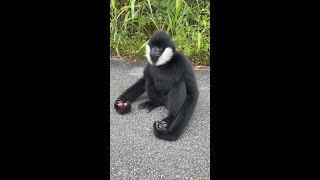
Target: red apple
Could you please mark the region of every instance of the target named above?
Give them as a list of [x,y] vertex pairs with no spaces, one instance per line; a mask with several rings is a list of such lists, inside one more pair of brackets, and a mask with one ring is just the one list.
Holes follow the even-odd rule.
[[120,108],[124,108],[125,106],[125,104],[124,103],[120,103],[116,105]]

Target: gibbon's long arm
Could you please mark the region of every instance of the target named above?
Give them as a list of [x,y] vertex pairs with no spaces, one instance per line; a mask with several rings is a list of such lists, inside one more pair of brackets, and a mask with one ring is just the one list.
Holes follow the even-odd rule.
[[[174,103],[174,106],[168,107],[169,113],[168,117],[161,121],[157,122],[154,123],[154,133],[156,137],[162,139],[170,141],[174,141],[178,139],[189,122],[197,104],[199,94],[197,88],[194,84],[190,86],[186,85],[186,89],[183,85],[179,85],[181,86],[176,88],[172,89],[173,93],[170,92],[171,97],[169,98],[177,101],[175,103],[171,102],[168,103]],[[185,99],[186,100],[182,101],[181,94],[185,94],[186,93]],[[177,111],[177,107],[182,107],[178,110]],[[183,93],[184,89],[185,90],[187,91]],[[181,93],[180,95],[177,93]]]
[[145,79],[143,78],[141,78],[130,87],[120,95],[118,99],[121,99],[123,101],[128,101],[132,102],[138,97],[145,92]]
[[[130,87],[122,93],[116,101],[114,105],[116,111],[121,114],[124,114],[130,111],[131,107],[131,103],[138,97],[145,92],[145,79],[143,78],[141,78]],[[125,103],[125,106],[121,108],[119,108],[118,103],[119,105],[119,100],[124,103]]]

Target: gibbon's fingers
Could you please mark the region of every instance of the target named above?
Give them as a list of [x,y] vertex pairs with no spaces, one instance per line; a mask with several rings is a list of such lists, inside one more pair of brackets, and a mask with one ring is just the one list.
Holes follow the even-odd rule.
[[166,122],[162,120],[163,121],[160,121],[156,122],[157,127],[156,125],[156,127],[159,129],[163,129],[167,127],[168,126]]

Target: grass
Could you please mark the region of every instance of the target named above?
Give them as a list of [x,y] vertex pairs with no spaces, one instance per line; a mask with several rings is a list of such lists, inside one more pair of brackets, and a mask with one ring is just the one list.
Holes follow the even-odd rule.
[[121,57],[128,57],[132,59],[145,59],[145,47],[151,35],[158,30],[163,30],[170,34],[177,47],[178,50],[183,52],[194,64],[210,65],[210,1],[206,0],[200,1],[196,0],[187,2],[183,0],[166,0],[162,1],[140,0],[132,0],[128,1],[122,0],[110,0],[110,49],[111,55]]

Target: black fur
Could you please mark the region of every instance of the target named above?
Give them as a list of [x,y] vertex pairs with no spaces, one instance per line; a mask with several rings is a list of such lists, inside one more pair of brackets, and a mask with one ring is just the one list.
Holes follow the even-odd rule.
[[[159,106],[165,106],[168,110],[168,116],[163,120],[155,122],[153,126],[156,137],[162,139],[172,141],[177,140],[180,136],[188,123],[193,113],[197,103],[198,97],[198,91],[197,84],[192,64],[184,55],[176,51],[174,44],[169,36],[164,31],[158,31],[153,35],[149,41],[149,45],[151,49],[157,46],[156,51],[159,51],[160,56],[166,47],[169,47],[173,49],[173,54],[172,59],[165,64],[158,66],[148,64],[145,68],[143,77],[128,89],[118,98],[125,102],[132,102],[143,93],[147,92],[149,100],[139,105],[139,109],[146,108],[150,111]],[[158,60],[159,56],[156,52],[155,56],[151,56],[152,62],[154,63]]]

